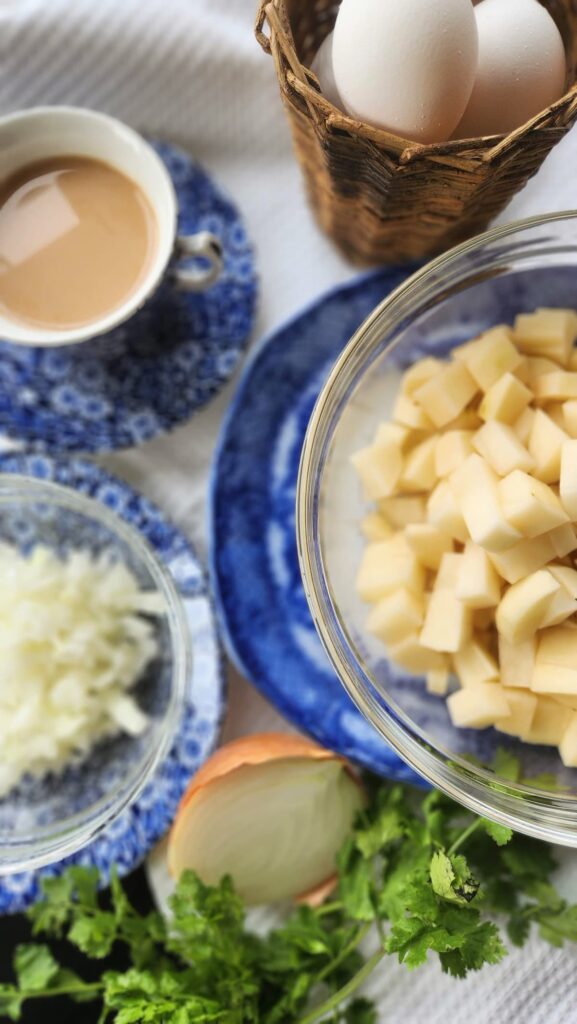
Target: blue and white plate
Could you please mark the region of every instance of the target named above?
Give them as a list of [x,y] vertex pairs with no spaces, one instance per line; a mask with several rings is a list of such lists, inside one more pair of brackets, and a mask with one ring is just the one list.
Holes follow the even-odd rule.
[[253,251],[238,209],[188,153],[164,143],[153,143],[172,176],[179,203],[179,233],[188,234],[203,230],[212,231],[223,243],[224,273],[216,285],[202,294],[180,291],[167,279],[152,299],[128,322],[100,338],[81,345],[41,349],[0,342],[0,431],[27,448],[50,453],[77,452],[101,452],[134,446],[176,427],[212,398],[228,380],[239,363],[253,327],[257,294]]
[[170,572],[183,599],[194,651],[194,663],[187,695],[185,712],[169,753],[139,797],[114,823],[87,847],[67,860],[38,871],[0,877],[0,914],[20,912],[38,896],[40,876],[60,874],[71,863],[98,867],[102,881],[107,882],[112,865],[124,876],[140,864],[151,848],[165,833],[173,820],[179,801],[190,779],[216,746],[226,705],[224,670],[206,577],[195,552],[186,537],[167,520],[158,508],[127,485],[95,465],[79,461],[55,461],[41,454],[5,456],[0,458],[0,473],[11,472],[30,475],[71,487],[102,502],[142,534]]
[[240,669],[287,718],[326,746],[389,778],[414,781],[418,778],[385,743],[354,706],[331,667],[318,638],[301,584],[295,537],[295,494],[300,455],[310,414],[326,376],[344,345],[375,306],[407,276],[407,270],[387,269],[332,292],[259,346],[246,368],[224,425],[214,466],[211,493],[211,571],[219,618],[231,657]]

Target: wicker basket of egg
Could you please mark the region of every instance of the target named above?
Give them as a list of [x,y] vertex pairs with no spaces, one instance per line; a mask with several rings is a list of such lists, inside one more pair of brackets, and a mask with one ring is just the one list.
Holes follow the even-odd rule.
[[264,0],[258,12],[256,34],[264,50],[272,54],[310,200],[320,225],[350,260],[365,264],[410,260],[437,253],[481,231],[538,169],[549,152],[571,127],[577,116],[577,0],[480,0],[401,0],[268,0]]

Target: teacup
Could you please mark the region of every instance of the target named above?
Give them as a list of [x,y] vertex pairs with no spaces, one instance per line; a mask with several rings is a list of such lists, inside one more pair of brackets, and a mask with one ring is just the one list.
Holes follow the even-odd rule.
[[[163,163],[154,150],[137,132],[110,116],[90,110],[70,107],[37,107],[0,118],[0,176],[5,182],[27,167],[66,156],[95,160],[122,174],[139,188],[145,197],[156,221],[155,244],[145,272],[133,291],[113,309],[81,326],[56,328],[27,323],[0,310],[0,338],[19,344],[46,347],[79,343],[108,332],[133,316],[154,293],[167,274],[172,275],[176,287],[197,291],[209,288],[221,275],[223,263],[220,241],[206,230],[186,237],[177,235],[178,204],[174,186]],[[191,256],[199,259],[198,264],[190,266]]]

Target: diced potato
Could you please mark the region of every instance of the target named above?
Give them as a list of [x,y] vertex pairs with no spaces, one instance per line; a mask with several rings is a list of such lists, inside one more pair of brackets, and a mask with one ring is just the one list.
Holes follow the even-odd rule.
[[551,697],[554,701],[571,710],[577,711],[577,696],[569,694],[552,694]]
[[528,357],[523,356],[519,364],[515,368],[513,375],[522,383],[529,388],[530,380],[530,376],[529,361]]
[[549,373],[545,373],[535,379],[534,392],[536,399],[541,402],[552,401],[563,401],[577,399],[577,373],[560,370],[556,370]]
[[393,591],[405,587],[418,595],[424,591],[425,575],[424,569],[402,535],[395,535],[391,538],[378,543],[370,543],[364,551],[356,582],[356,587],[361,600],[370,603],[375,603]]
[[426,518],[426,500],[424,496],[408,495],[410,496],[401,495],[384,499],[379,502],[379,511],[393,526],[402,529],[408,524],[423,522]]
[[577,546],[577,538],[575,534],[575,530],[572,524],[568,523],[553,529],[547,536],[551,543],[556,556],[559,560],[574,551]]
[[566,566],[549,565],[549,571],[553,576],[569,594],[572,598],[577,599],[577,570]]
[[563,406],[563,416],[565,429],[569,436],[573,438],[577,438],[577,401],[572,400],[564,403]]
[[371,513],[362,520],[361,529],[364,537],[371,542],[376,542],[386,540],[392,536],[394,531],[391,526],[383,516],[377,513]]
[[563,443],[561,454],[560,485],[560,498],[564,508],[572,520],[577,521],[577,440],[568,440]]
[[455,590],[457,598],[469,607],[476,609],[494,607],[500,602],[500,582],[497,574],[485,550],[478,546],[470,543],[465,546],[456,581]]
[[559,743],[559,752],[564,765],[568,767],[577,767],[577,714],[573,713],[566,726],[565,730]]
[[401,588],[392,592],[381,600],[373,608],[367,620],[367,628],[370,633],[376,636],[387,644],[396,644],[405,639],[409,634],[414,633],[421,628],[424,615],[424,601],[422,596],[418,596],[406,588]]
[[465,543],[470,537],[458,503],[448,480],[442,480],[431,494],[427,504],[427,515],[428,521],[442,531],[461,543]]
[[435,463],[435,455],[437,438],[433,436],[416,445],[407,455],[400,479],[399,486],[402,491],[421,492],[431,490],[435,485],[437,478]]
[[407,526],[405,532],[406,541],[417,556],[419,560],[427,569],[434,570],[438,569],[444,554],[453,551],[453,541],[451,537],[432,524],[426,523],[415,523]]
[[530,728],[522,737],[523,740],[540,745],[554,746],[560,743],[572,716],[571,710],[564,707],[548,697],[539,696]]
[[401,474],[403,467],[403,459],[399,445],[392,444],[388,450],[383,447],[368,447],[357,452],[351,457],[351,461],[359,476],[363,486],[365,497],[369,500],[377,500],[393,493]]
[[525,689],[508,690],[506,697],[510,708],[510,713],[508,717],[500,719],[494,724],[498,731],[513,736],[522,737],[530,731],[537,707],[538,699],[536,695]]
[[479,387],[486,392],[506,373],[515,369],[523,361],[521,356],[511,339],[511,329],[506,326],[498,326],[484,333],[475,345],[467,352],[463,353],[463,360],[469,372]]
[[544,375],[559,370],[559,364],[548,358],[538,357],[527,358],[527,383],[530,389],[534,392],[537,381]]
[[454,653],[460,650],[469,640],[472,630],[472,612],[456,598],[453,592],[448,589],[435,589],[430,598],[425,617],[424,625],[419,638],[421,644],[435,651]]
[[411,434],[410,428],[391,422],[385,421],[380,423],[376,431],[373,442],[372,447],[383,448],[388,451],[391,446],[397,446],[402,449],[407,442]]
[[504,595],[497,609],[496,616],[497,629],[511,643],[518,643],[528,640],[536,632],[547,612],[554,596],[558,591],[560,585],[547,570],[542,569],[522,579],[509,588]]
[[507,372],[494,383],[485,394],[479,406],[479,414],[484,421],[495,420],[511,425],[518,419],[524,410],[532,401],[532,392],[514,374]]
[[542,308],[531,314],[521,314],[515,319],[514,340],[520,350],[530,355],[541,355],[552,359],[563,366],[567,366],[577,334],[577,314],[572,310]]
[[511,643],[500,633],[498,639],[499,662],[501,683],[506,687],[530,689],[531,681],[535,664],[537,647],[537,642],[535,634],[528,640],[521,643]]
[[456,673],[463,687],[475,686],[481,683],[499,680],[499,668],[497,662],[485,647],[478,640],[474,639],[453,656],[453,665]]
[[432,357],[428,357],[419,360],[403,374],[400,387],[402,393],[410,397],[413,395],[414,391],[435,376],[445,365],[441,360]]
[[429,671],[426,677],[426,688],[429,693],[438,696],[445,696],[448,692],[450,681],[450,672],[446,669],[443,670]]
[[414,400],[424,411],[426,415],[434,424],[437,428],[445,426],[461,413],[477,393],[477,385],[463,364],[459,362],[444,364],[444,368],[433,378],[414,392]]
[[393,410],[393,417],[397,424],[409,427],[415,430],[420,430],[431,431],[433,428],[433,424],[422,408],[415,404],[413,400],[406,395],[400,393],[397,398]]
[[490,553],[489,557],[498,574],[509,584],[516,584],[525,577],[547,565],[556,555],[550,540],[550,533],[533,539],[525,539],[506,551],[498,553]]
[[562,447],[568,436],[564,431],[560,429],[544,411],[539,409],[535,414],[527,447],[535,462],[533,472],[538,478],[547,483],[555,482],[559,479]]
[[438,436],[436,441],[435,458],[435,468],[437,476],[441,478],[447,477],[462,464],[473,451],[472,441],[473,431],[467,430],[451,430]]
[[523,445],[527,446],[531,432],[535,415],[535,410],[528,406],[514,423],[513,428],[518,438]]
[[565,420],[563,412],[563,403],[557,402],[550,403],[543,404],[543,410],[558,427],[565,432]]
[[473,436],[472,443],[474,448],[500,476],[505,476],[516,470],[528,471],[533,468],[534,460],[527,450],[521,443],[512,427],[506,424],[495,420],[490,420]]
[[533,692],[553,696],[557,694],[568,694],[577,696],[577,667],[573,668],[557,665],[553,665],[537,661],[533,673],[531,687]]
[[473,541],[489,551],[503,551],[520,540],[522,534],[507,522],[501,508],[498,492],[498,477],[484,459],[477,454],[472,454],[451,477],[451,482],[467,528]]
[[475,431],[483,424],[477,411],[472,408],[467,408],[453,420],[449,422],[443,430],[448,431],[454,430]]
[[577,669],[577,630],[571,629],[566,626],[559,626],[540,633],[537,654],[537,662],[540,663]]
[[577,612],[577,600],[569,594],[565,588],[561,586],[559,592],[554,596],[547,612],[543,619],[541,626],[542,629],[558,625],[563,622]]
[[448,670],[448,659],[446,655],[432,650],[421,645],[417,635],[410,635],[398,644],[389,646],[388,652],[391,659],[406,670],[413,673],[426,673],[432,671],[441,671]]
[[447,553],[442,556],[436,578],[434,584],[434,590],[440,590],[447,589],[454,593],[456,582],[459,576],[463,559],[463,555],[458,553]]
[[555,493],[548,485],[524,472],[517,470],[503,478],[498,484],[499,496],[503,512],[507,520],[527,538],[533,538],[550,531],[567,522],[568,517]]
[[474,687],[469,687],[456,692],[449,696],[447,703],[452,722],[457,728],[485,728],[495,724],[501,719],[510,717],[510,707],[503,688],[495,683],[481,683]]

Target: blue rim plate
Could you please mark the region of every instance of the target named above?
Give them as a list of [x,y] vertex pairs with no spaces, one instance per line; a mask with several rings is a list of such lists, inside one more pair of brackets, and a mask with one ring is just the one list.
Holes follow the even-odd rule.
[[115,866],[121,876],[127,874],[142,862],[151,848],[164,834],[172,822],[179,802],[190,779],[216,746],[226,705],[226,690],[223,664],[206,576],[195,552],[187,538],[169,522],[158,508],[123,482],[93,464],[80,461],[56,461],[44,455],[16,455],[0,457],[0,473],[20,473],[63,484],[100,501],[141,532],[169,571],[183,600],[186,617],[190,627],[194,656],[194,663],[186,699],[186,708],[169,754],[138,798],[118,819],[86,848],[66,860],[38,871],[0,876],[0,914],[22,911],[38,897],[40,877],[58,875],[70,864],[97,866],[104,884],[108,880],[111,867]]
[[354,706],[331,667],[316,632],[302,587],[295,539],[295,497],[300,454],[312,408],[329,371],[344,345],[375,306],[408,276],[407,268],[381,271],[334,290],[264,341],[247,364],[223,427],[214,463],[210,491],[210,569],[220,625],[232,660],[287,719],[325,745],[365,767],[391,779],[423,782],[385,743]]
[[177,290],[168,276],[156,293],[132,319],[106,335],[83,344],[45,349],[0,342],[0,432],[30,449],[49,453],[102,452],[134,446],[177,427],[217,394],[237,368],[253,328],[257,296],[257,282],[252,247],[238,209],[188,153],[165,143],[152,143],[169,170],[179,201],[179,233],[188,234],[203,230],[211,231],[222,241],[225,271],[216,285],[202,294]]

